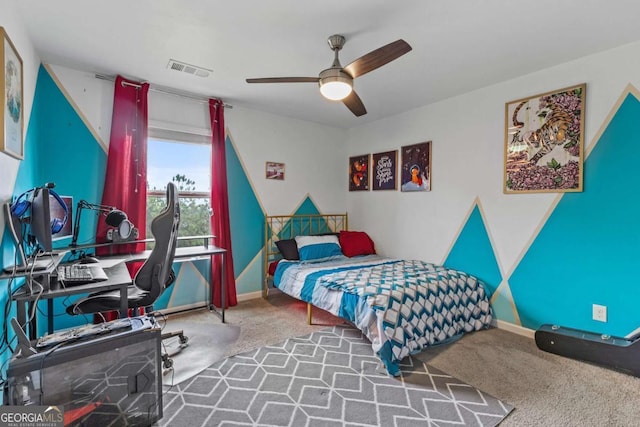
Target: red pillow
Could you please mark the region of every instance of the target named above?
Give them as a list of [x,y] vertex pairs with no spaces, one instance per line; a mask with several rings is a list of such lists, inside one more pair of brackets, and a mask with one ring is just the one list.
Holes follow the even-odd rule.
[[340,231],[339,237],[339,241],[343,254],[348,257],[354,257],[352,256],[376,254],[373,242],[366,232],[350,231]]
[[270,263],[269,262],[268,269],[268,273],[271,277],[272,276],[275,274],[275,271],[280,260],[278,260]]

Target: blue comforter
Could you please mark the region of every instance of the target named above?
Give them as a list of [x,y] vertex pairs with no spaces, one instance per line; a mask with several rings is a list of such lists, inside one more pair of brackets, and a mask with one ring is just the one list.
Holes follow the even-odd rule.
[[274,276],[274,284],[284,292],[353,322],[370,340],[374,349],[391,375],[400,375],[399,363],[407,355],[421,351],[425,347],[446,342],[464,333],[486,328],[492,320],[490,305],[482,282],[476,278],[463,272],[421,261],[389,259],[374,255],[354,258],[339,257],[320,263],[280,262]]

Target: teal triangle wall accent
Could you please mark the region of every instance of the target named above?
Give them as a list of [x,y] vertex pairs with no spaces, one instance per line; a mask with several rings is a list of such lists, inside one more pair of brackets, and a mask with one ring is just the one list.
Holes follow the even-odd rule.
[[[39,186],[45,182],[55,182],[57,193],[74,196],[74,202],[84,199],[92,203],[100,203],[103,189],[107,155],[99,143],[45,68],[41,66],[39,70],[37,89],[34,101],[33,115],[35,114],[39,133],[36,143],[36,160],[38,167],[36,181]],[[94,242],[97,216],[86,213],[82,216],[79,243]],[[67,246],[71,240],[60,242]]]
[[[284,238],[289,238],[289,236],[304,235],[330,233],[333,231],[323,218],[307,220],[309,219],[289,220],[278,233],[279,236],[284,236]],[[296,210],[293,215],[319,215],[320,211],[315,205],[309,196],[307,196]]]
[[[170,296],[166,291],[162,296],[163,300],[158,300],[158,304],[154,304],[154,308],[160,308],[166,297],[166,308],[173,308],[208,301],[209,287],[209,282],[201,275],[199,271],[192,262],[184,262],[180,264],[179,280],[174,283]],[[176,267],[177,263],[173,266]]]
[[487,291],[490,297],[500,284],[502,280],[502,278],[494,252],[478,205],[476,204],[473,209],[454,245],[447,257],[444,263],[445,266],[466,272],[475,276],[485,283]]
[[[543,322],[617,336],[624,336],[640,326],[637,308],[640,291],[636,274],[640,255],[640,199],[637,194],[640,183],[637,160],[640,156],[640,134],[637,129],[640,118],[640,102],[629,93],[616,112],[586,161],[584,169],[584,193],[565,193],[510,278],[511,291],[523,326],[536,330]],[[608,322],[604,323],[592,320],[592,307],[593,303],[608,306]]]
[[227,170],[230,222],[234,269],[237,278],[264,246],[264,214],[243,167],[230,139],[227,136],[226,143]]
[[196,260],[198,261],[193,261],[194,266],[195,266],[203,277],[208,281],[211,274],[211,269],[209,260]]
[[307,215],[320,214],[320,212],[313,202],[309,196],[307,196],[303,202],[300,205],[294,214],[295,215]]
[[[40,65],[29,128],[33,128],[35,137],[29,139],[29,150],[20,166],[18,173],[16,188],[29,188],[49,182],[56,183],[55,189],[59,194],[73,196],[76,203],[82,199],[95,203],[100,203],[104,181],[107,155],[99,143],[45,68]],[[94,242],[97,216],[85,213],[82,218],[78,243]],[[70,244],[70,238],[57,243],[58,246]]]

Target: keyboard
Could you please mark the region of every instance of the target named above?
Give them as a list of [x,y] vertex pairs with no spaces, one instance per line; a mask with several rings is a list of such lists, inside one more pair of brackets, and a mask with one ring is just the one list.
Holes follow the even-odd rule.
[[84,264],[67,264],[57,266],[58,281],[68,286],[84,284],[108,280],[107,275],[101,267]]

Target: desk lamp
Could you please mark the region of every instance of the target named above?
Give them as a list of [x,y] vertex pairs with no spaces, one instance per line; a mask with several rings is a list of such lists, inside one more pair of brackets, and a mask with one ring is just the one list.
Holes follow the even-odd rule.
[[123,211],[111,206],[92,204],[84,200],[80,200],[77,204],[72,241],[70,247],[76,247],[79,233],[81,213],[85,209],[90,209],[98,212],[106,217],[105,220],[106,224],[115,228],[107,230],[106,237],[108,241],[124,241],[135,240],[138,235],[138,231],[128,219],[127,215]]

